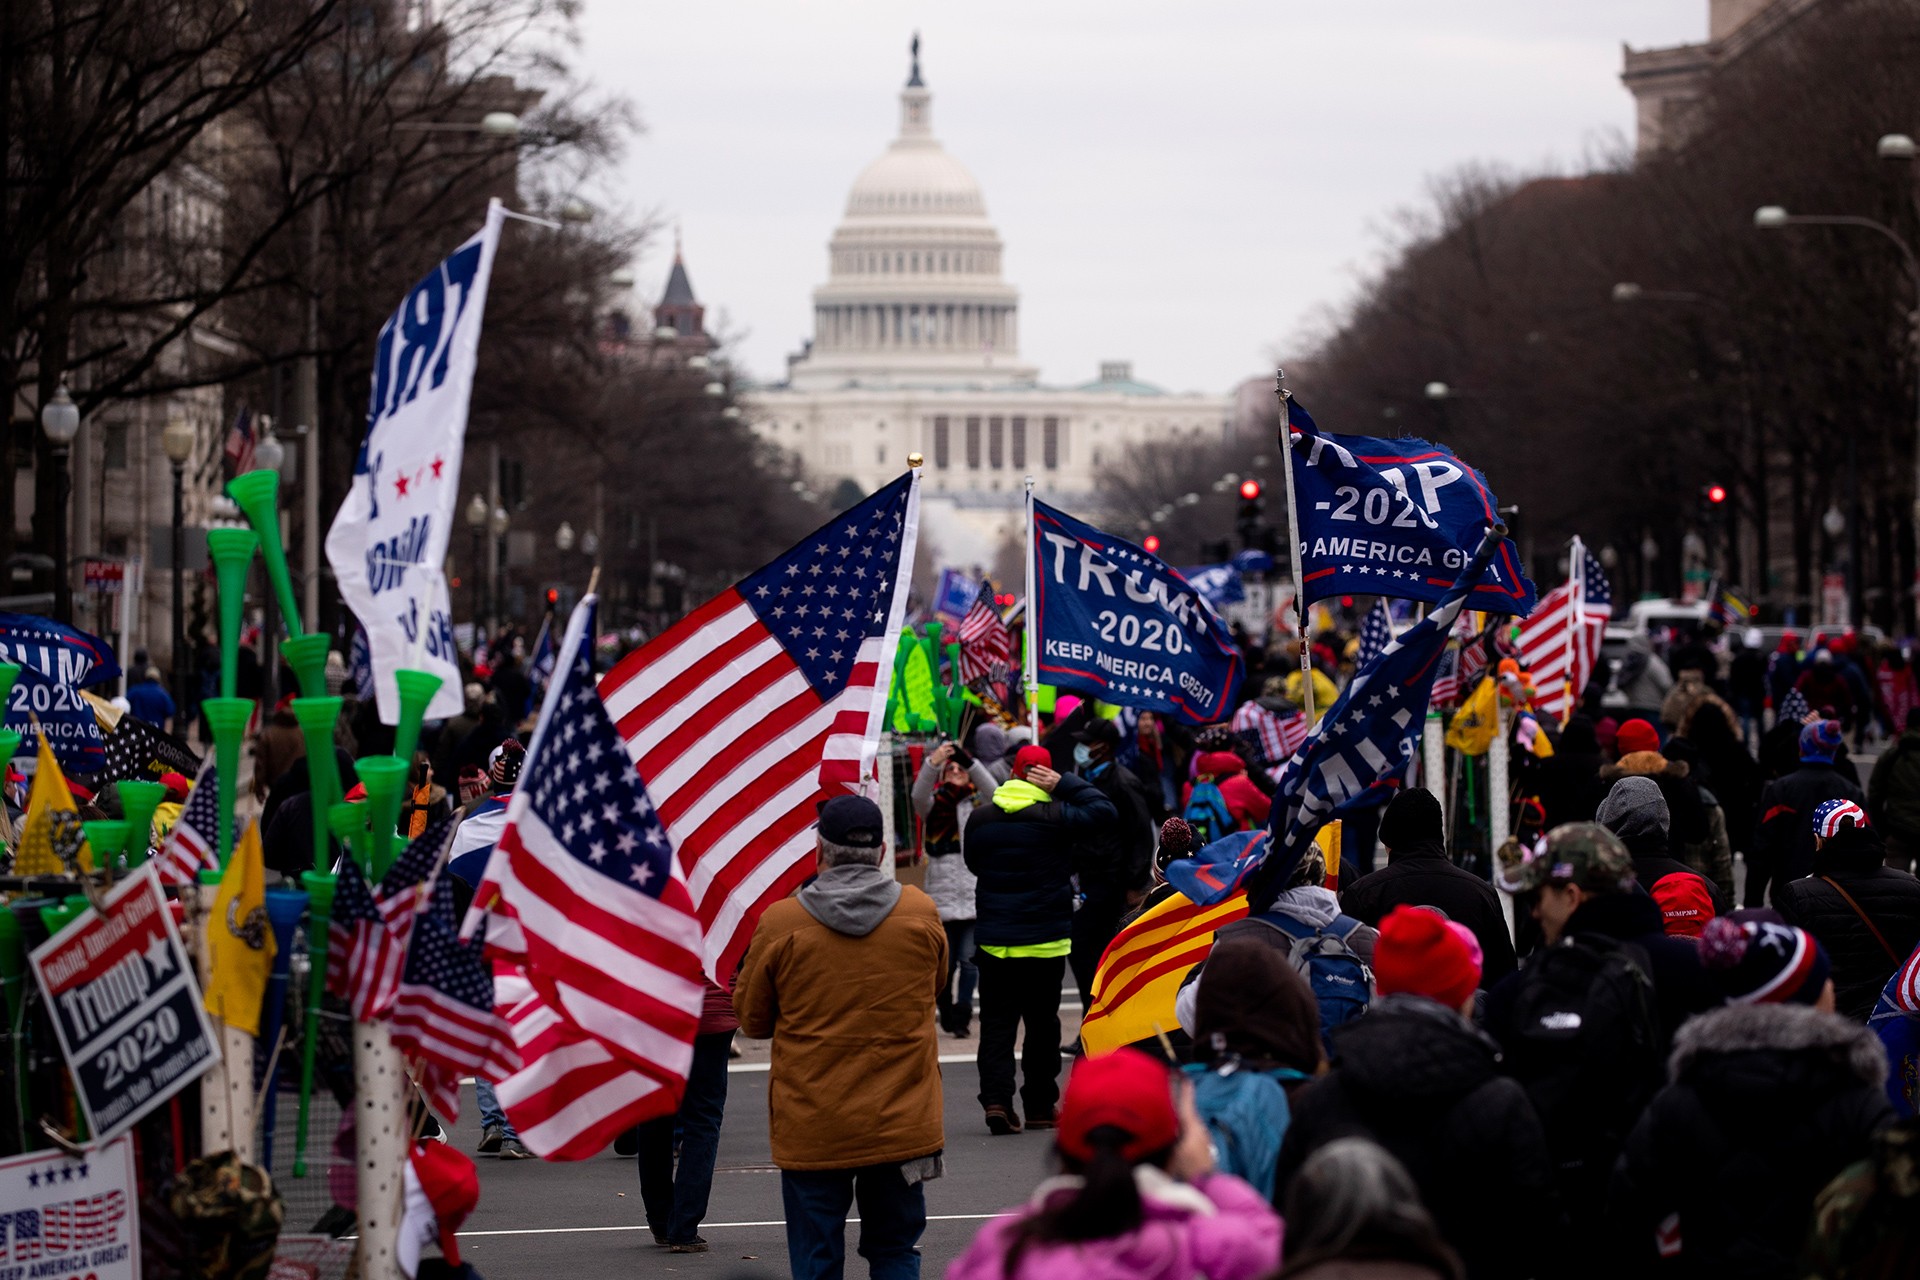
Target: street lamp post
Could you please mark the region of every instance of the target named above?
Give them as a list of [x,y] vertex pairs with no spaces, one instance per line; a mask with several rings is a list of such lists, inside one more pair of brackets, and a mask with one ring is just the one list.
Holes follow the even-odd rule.
[[[1917,368],[1920,368],[1920,258],[1906,240],[1888,226],[1872,219],[1850,215],[1792,215],[1783,206],[1769,205],[1755,210],[1753,221],[1756,229],[1769,230],[1800,226],[1832,226],[1857,228],[1874,232],[1893,244],[1905,260],[1914,294],[1914,307],[1909,332]],[[1915,149],[1912,140],[1904,135],[1889,135],[1879,140],[1878,153],[1884,159],[1912,161]],[[1917,433],[1914,463],[1915,489],[1913,523],[1916,577],[1920,577],[1920,437]],[[1920,433],[1920,376],[1916,376],[1915,393],[1916,432]],[[1920,612],[1920,604],[1909,590],[1908,607]]]
[[172,601],[170,666],[179,725],[188,724],[186,678],[188,659],[186,647],[183,604],[183,578],[185,551],[184,520],[184,471],[196,442],[196,431],[191,423],[177,418],[169,421],[163,432],[162,446],[171,468],[172,488],[171,555]]
[[471,571],[473,578],[470,606],[475,634],[473,651],[477,652],[485,612],[483,591],[484,567],[484,541],[490,513],[485,497],[476,492],[465,509],[465,518],[470,530],[472,546],[472,560]]
[[505,541],[510,525],[510,517],[504,505],[496,505],[490,518],[489,527],[496,543],[497,557],[497,571],[489,586],[489,631],[497,629],[497,621],[504,603],[504,587],[506,566]]
[[70,446],[80,427],[80,415],[63,380],[41,412],[41,424],[51,447],[50,452],[55,464],[56,509],[53,513],[53,557],[55,564],[54,593],[54,613],[57,620],[68,623],[72,622],[72,603],[68,549],[68,461]]

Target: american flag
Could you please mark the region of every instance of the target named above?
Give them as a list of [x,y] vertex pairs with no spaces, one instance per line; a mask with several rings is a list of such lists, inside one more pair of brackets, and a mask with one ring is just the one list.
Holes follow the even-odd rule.
[[[505,826],[474,899],[505,920],[487,932],[491,957],[521,965],[537,1004],[524,1011],[551,1033],[544,1045],[514,1029],[525,1066],[497,1084],[503,1104],[529,1148],[552,1159],[591,1155],[630,1125],[675,1110],[683,1092],[703,1000],[699,925],[668,835],[638,773],[627,764],[622,742],[596,690],[587,650],[596,600],[590,595],[575,609]],[[625,1110],[580,1105],[582,1096],[600,1079],[571,1079],[579,1055],[652,1081]]]
[[223,453],[227,475],[229,479],[254,469],[257,438],[252,410],[243,406],[238,411],[224,441]]
[[1536,690],[1535,709],[1564,723],[1576,708],[1595,667],[1611,608],[1610,586],[1596,558],[1589,556],[1583,543],[1576,537],[1570,550],[1569,580],[1540,600],[1533,612],[1521,624],[1519,655],[1521,665],[1531,673]]
[[1265,763],[1270,767],[1279,765],[1291,756],[1305,740],[1310,730],[1304,710],[1297,710],[1284,714],[1269,710],[1256,700],[1250,700],[1237,708],[1230,722],[1231,729],[1238,734],[1252,733]]
[[961,680],[966,685],[1005,674],[1013,665],[1013,648],[1011,635],[992,601],[993,591],[990,583],[983,583],[959,629]]
[[390,1013],[396,998],[422,884],[433,870],[455,827],[451,816],[438,821],[411,843],[387,871],[377,888],[370,885],[354,857],[343,857],[339,869],[332,916],[329,923],[328,990],[350,1003],[356,1021],[373,1021]]
[[159,860],[159,874],[163,884],[182,885],[195,883],[199,871],[219,867],[215,847],[219,809],[215,758],[209,754],[203,762],[181,811],[166,839]]
[[716,983],[727,988],[764,906],[787,895],[812,872],[817,801],[848,792],[871,774],[905,604],[917,529],[919,472],[912,472],[846,512],[628,657],[602,679],[601,692],[672,836],[703,931],[705,967]]
[[1382,598],[1376,598],[1361,627],[1358,650],[1355,661],[1356,670],[1368,665],[1382,652],[1393,637],[1393,628],[1386,600]]
[[493,970],[480,941],[464,942],[458,938],[452,879],[443,869],[429,892],[427,909],[415,919],[391,1016],[393,1041],[416,1061],[418,1082],[434,1110],[447,1120],[458,1118],[460,1078],[471,1074],[490,1081],[503,1079],[519,1069],[521,1060],[506,1020],[496,1012]]

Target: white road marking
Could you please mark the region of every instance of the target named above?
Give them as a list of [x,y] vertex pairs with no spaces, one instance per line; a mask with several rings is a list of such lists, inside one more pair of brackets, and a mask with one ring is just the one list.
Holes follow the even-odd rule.
[[[463,1239],[480,1237],[648,1231],[650,1227],[640,1224],[565,1228],[486,1230],[477,1231],[464,1230],[459,1233]],[[704,1222],[700,1224],[703,1231],[707,1229],[785,1227],[783,1220],[727,1222]],[[987,1213],[983,1214],[961,1214],[927,1215],[927,1221],[985,1221],[1004,1215]],[[854,1223],[860,1222],[859,1217],[848,1217],[847,1222]]]

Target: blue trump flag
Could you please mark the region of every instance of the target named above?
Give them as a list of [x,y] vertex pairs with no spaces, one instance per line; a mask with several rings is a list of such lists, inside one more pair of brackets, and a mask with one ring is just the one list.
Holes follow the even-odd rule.
[[93,708],[80,695],[80,689],[118,677],[122,673],[109,646],[102,639],[42,616],[0,613],[0,661],[18,664],[23,668],[5,709],[5,728],[21,733],[20,752],[30,755],[38,748],[32,720],[37,719],[63,769],[83,777],[97,773],[105,766],[104,743]]
[[[1307,602],[1348,594],[1379,595],[1437,603],[1451,589],[1481,529],[1498,522],[1498,502],[1482,474],[1439,445],[1413,438],[1392,440],[1322,433],[1298,402],[1289,402],[1290,422],[1298,437],[1290,453],[1298,509],[1302,582]],[[1504,537],[1482,570],[1465,607],[1524,618],[1535,606],[1535,588],[1522,572],[1518,551]]]
[[1455,619],[1503,537],[1490,528],[1437,609],[1386,644],[1370,664],[1363,666],[1311,734],[1279,770],[1268,836],[1230,850],[1227,840],[1168,866],[1166,879],[1198,905],[1213,905],[1247,885],[1253,911],[1266,910],[1319,829],[1335,815],[1381,803],[1404,783],[1408,769],[1417,758],[1431,689]]
[[1155,711],[1187,724],[1205,724],[1224,719],[1244,674],[1243,660],[1228,631],[1201,594],[1176,571],[1141,548],[1034,501],[1035,588],[1039,638],[1038,677],[1041,682],[1087,694],[1116,705]]

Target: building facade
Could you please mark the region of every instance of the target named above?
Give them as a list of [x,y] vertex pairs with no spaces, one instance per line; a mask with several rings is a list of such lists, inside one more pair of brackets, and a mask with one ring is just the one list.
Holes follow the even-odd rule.
[[990,219],[978,181],[934,138],[930,97],[916,59],[900,100],[899,132],[886,151],[857,177],[828,246],[828,279],[814,293],[814,337],[790,360],[785,384],[754,390],[746,402],[757,434],[796,456],[819,492],[833,492],[849,481],[869,493],[899,475],[913,452],[924,455],[923,533],[940,561],[959,566],[986,565],[1003,539],[1018,536],[1021,496],[1028,473],[1046,500],[1087,512],[1100,467],[1119,461],[1133,443],[1191,436],[1215,441],[1232,427],[1231,397],[1172,393],[1135,378],[1128,361],[1105,362],[1089,382],[1049,386],[1019,355],[1019,292],[1003,275],[1004,244]]
[[1636,149],[1642,155],[1684,142],[1690,131],[1692,113],[1704,94],[1707,78],[1715,68],[1731,62],[1775,35],[1817,5],[1820,0],[1708,0],[1708,38],[1705,42],[1643,50],[1624,47],[1621,80],[1636,101]]

